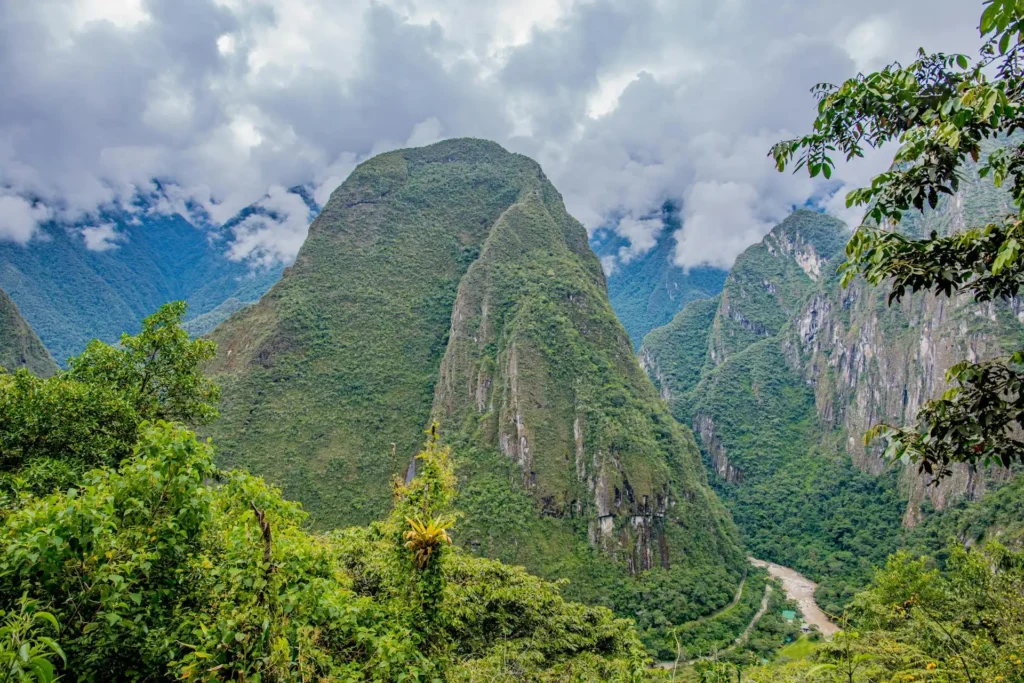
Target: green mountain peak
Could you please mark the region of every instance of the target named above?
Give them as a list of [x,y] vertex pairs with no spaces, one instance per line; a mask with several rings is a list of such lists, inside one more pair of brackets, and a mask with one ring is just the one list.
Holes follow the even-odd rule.
[[390,508],[393,479],[410,475],[423,431],[435,419],[456,454],[461,484],[458,505],[464,514],[457,541],[481,554],[522,565],[541,575],[570,578],[567,595],[610,604],[624,611],[644,610],[643,582],[659,582],[658,600],[646,607],[679,624],[728,602],[745,565],[730,518],[709,488],[691,432],[674,421],[637,363],[628,337],[608,303],[605,278],[583,227],[566,212],[562,199],[535,162],[486,140],[454,139],[426,147],[388,152],[361,164],[334,193],[313,225],[295,263],[257,305],[235,314],[212,333],[219,353],[210,370],[223,386],[222,417],[212,428],[222,462],[262,473],[303,504],[320,527],[363,523],[380,517]]

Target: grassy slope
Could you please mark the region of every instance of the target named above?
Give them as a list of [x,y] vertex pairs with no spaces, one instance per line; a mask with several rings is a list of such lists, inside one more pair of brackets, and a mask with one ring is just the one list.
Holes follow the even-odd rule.
[[640,352],[641,361],[647,365],[648,373],[657,388],[668,402],[674,416],[685,425],[692,422],[692,405],[694,398],[691,390],[700,382],[702,370],[708,361],[708,336],[720,304],[719,296],[709,299],[697,300],[690,303],[666,325],[651,331],[644,339],[644,344]]
[[[534,162],[481,140],[453,140],[424,148],[387,153],[365,163],[336,191],[313,227],[295,264],[258,304],[233,316],[212,334],[220,349],[212,370],[224,387],[222,418],[212,429],[223,463],[247,466],[283,486],[286,495],[302,501],[320,527],[360,523],[380,516],[390,505],[390,478],[404,473],[433,413],[456,448],[462,486],[459,505],[465,514],[457,540],[487,555],[522,564],[543,575],[571,578],[568,594],[644,615],[649,624],[686,621],[729,601],[744,564],[730,520],[707,486],[692,435],[673,420],[638,367],[626,335],[608,304],[603,275],[582,227],[566,213],[560,197]],[[614,533],[603,537],[604,554],[588,543],[602,509],[615,516]],[[642,582],[627,579],[627,567],[661,566],[663,556],[672,569],[648,572]],[[647,519],[646,534],[629,519]],[[580,423],[579,451],[573,422]]]
[[0,288],[0,366],[10,371],[25,368],[37,375],[45,377],[56,373],[58,369],[57,365],[35,333],[21,315],[15,302]]
[[231,317],[212,333],[220,352],[211,370],[224,387],[222,417],[213,429],[222,462],[243,465],[268,476],[292,498],[302,501],[320,526],[339,526],[375,520],[390,504],[390,478],[403,472],[422,441],[459,279],[478,254],[490,226],[516,198],[532,168],[517,157],[496,164],[493,158],[508,156],[499,148],[466,143],[462,149],[439,148],[389,153],[361,165],[335,193],[313,225],[295,263],[258,304]]

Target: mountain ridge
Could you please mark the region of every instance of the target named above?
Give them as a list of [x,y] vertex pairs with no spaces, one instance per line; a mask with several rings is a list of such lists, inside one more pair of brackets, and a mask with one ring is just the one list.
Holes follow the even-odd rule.
[[[979,499],[990,486],[998,487],[1009,475],[957,467],[952,477],[935,487],[910,468],[890,467],[881,460],[879,444],[863,445],[862,434],[877,421],[908,422],[921,404],[945,389],[945,368],[962,358],[976,359],[1003,355],[1024,340],[1024,328],[1019,304],[976,304],[964,297],[942,298],[919,292],[890,308],[885,289],[857,280],[844,290],[836,273],[846,232],[820,217],[812,255],[795,232],[779,228],[739,257],[713,313],[710,305],[688,307],[667,326],[649,334],[640,353],[641,362],[679,419],[694,426],[716,490],[731,510],[749,545],[763,556],[799,569],[821,583],[820,598],[834,610],[870,577],[873,567],[912,538],[907,529],[926,521],[925,511],[943,510],[960,500]],[[1000,210],[1005,200],[974,178],[933,211],[908,219],[908,234],[947,233]],[[925,552],[940,552],[943,540],[933,536]],[[841,490],[830,479],[847,482]]]
[[4,290],[0,288],[0,367],[11,372],[23,368],[40,377],[47,377],[55,374],[59,369],[51,356],[31,327],[21,314],[17,306]]
[[[540,575],[570,578],[568,595],[647,613],[645,627],[659,631],[658,618],[679,624],[729,602],[745,565],[731,521],[708,487],[692,435],[669,416],[638,364],[627,335],[608,304],[604,274],[581,225],[567,214],[560,196],[535,162],[486,141],[458,138],[426,147],[385,153],[364,163],[332,194],[292,266],[258,304],[232,316],[211,334],[220,349],[210,371],[223,386],[222,419],[211,428],[222,462],[260,471],[304,503],[320,526],[357,523],[379,517],[390,504],[390,479],[408,478],[422,430],[435,419],[457,454],[464,519],[458,541],[485,555],[523,565]],[[665,586],[663,605],[637,598],[645,586],[630,575]]]

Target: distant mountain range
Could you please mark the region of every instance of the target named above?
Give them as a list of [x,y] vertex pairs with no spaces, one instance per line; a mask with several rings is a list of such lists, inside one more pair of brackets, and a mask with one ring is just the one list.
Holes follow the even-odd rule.
[[653,248],[639,255],[621,256],[624,252],[628,254],[629,241],[609,227],[597,229],[590,239],[591,247],[602,261],[614,264],[607,277],[609,301],[630,336],[635,349],[639,348],[646,334],[653,329],[666,324],[691,301],[713,297],[721,291],[727,274],[726,270],[710,266],[699,266],[685,269],[675,264],[675,234],[681,227],[678,206],[671,202],[665,202],[660,213],[650,218],[660,218],[663,227],[658,234]]
[[[138,197],[131,207],[106,211],[83,225],[68,226],[53,222],[46,224],[28,245],[0,243],[0,282],[55,359],[60,363],[82,351],[92,337],[113,343],[122,333],[138,330],[141,319],[169,300],[185,299],[189,304],[189,318],[195,320],[193,333],[203,333],[238,308],[257,300],[280,276],[283,266],[258,267],[228,258],[226,238],[232,226],[255,214],[270,214],[267,210],[255,203],[217,229],[203,221],[157,211],[162,195],[159,189],[152,196]],[[318,209],[305,188],[290,189],[307,203],[311,220]]]
[[[251,216],[269,213],[256,202],[219,227],[193,216],[156,211],[163,197],[159,188],[152,196],[139,197],[129,209],[108,210],[82,225],[47,224],[28,245],[0,243],[0,287],[6,290],[56,360],[63,365],[67,358],[80,352],[92,337],[112,343],[123,332],[137,331],[142,318],[167,301],[184,298],[189,304],[186,329],[195,336],[205,335],[233,313],[257,301],[281,276],[283,265],[262,266],[227,258],[228,240],[232,228]],[[678,206],[667,201],[658,216],[664,225],[652,249],[630,258],[620,257],[630,242],[610,228],[600,228],[590,239],[591,248],[603,260],[613,259],[616,265],[607,278],[610,302],[637,350],[648,331],[666,324],[690,301],[712,297],[721,291],[728,271],[704,265],[685,270],[674,263],[675,233],[680,227]],[[312,222],[319,209],[308,190],[300,186],[288,190],[304,199]],[[105,232],[88,234],[99,225]]]

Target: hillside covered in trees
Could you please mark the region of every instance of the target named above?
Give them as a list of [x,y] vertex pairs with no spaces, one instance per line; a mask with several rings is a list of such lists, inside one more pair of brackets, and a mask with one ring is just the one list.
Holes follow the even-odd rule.
[[458,452],[459,507],[465,515],[457,542],[475,553],[519,565],[545,578],[568,578],[567,595],[636,616],[652,635],[720,608],[730,600],[746,568],[732,522],[708,486],[692,434],[674,421],[638,365],[628,338],[608,304],[603,273],[581,225],[566,213],[560,197],[536,163],[483,140],[462,139],[380,155],[359,166],[325,205],[294,265],[257,305],[230,318],[211,335],[219,350],[208,370],[223,387],[222,416],[210,429],[223,464],[248,468],[282,487],[285,496],[301,501],[318,528],[367,523],[388,513],[392,479],[414,477],[416,452],[424,427],[436,420],[444,440]]
[[[845,289],[836,270],[846,260],[842,249],[849,235],[845,226],[824,215],[798,211],[737,259],[719,299],[693,302],[668,325],[648,334],[639,356],[679,421],[694,426],[715,485],[756,556],[796,568],[823,584],[818,595],[825,606],[837,613],[891,553],[909,542],[922,552],[939,552],[949,538],[981,532],[950,528],[948,518],[934,512],[967,506],[1008,481],[1006,471],[977,472],[964,466],[937,486],[911,469],[885,464],[877,444],[864,446],[862,435],[878,421],[912,422],[921,404],[945,391],[944,371],[960,357],[991,358],[1009,353],[1024,339],[1024,329],[1013,303],[976,304],[966,295],[947,300],[922,292],[890,308],[885,291],[858,280]],[[1007,197],[977,178],[962,185],[959,193],[918,217],[909,217],[900,229],[911,235],[943,234],[1005,211]],[[1002,526],[1018,528],[1012,519]]]

